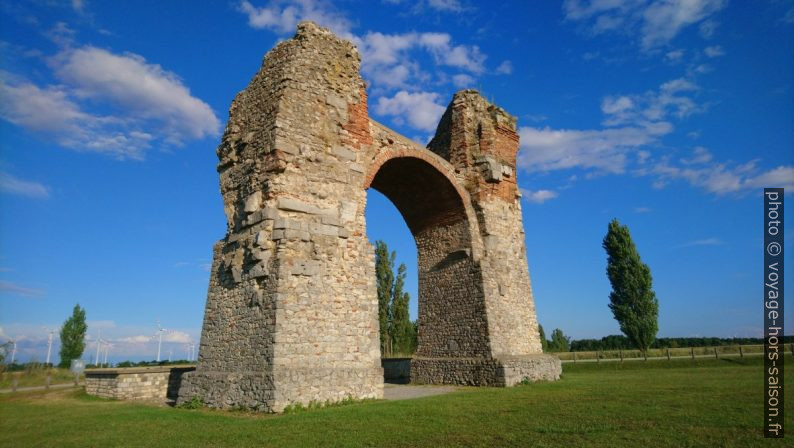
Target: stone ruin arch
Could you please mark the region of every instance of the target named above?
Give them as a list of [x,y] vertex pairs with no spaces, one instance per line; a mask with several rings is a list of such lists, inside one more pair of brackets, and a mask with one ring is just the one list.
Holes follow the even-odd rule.
[[259,71],[231,105],[228,124],[218,149],[220,184],[227,221],[226,237],[215,244],[197,370],[184,375],[178,402],[198,397],[213,407],[242,407],[279,412],[288,404],[355,398],[382,398],[383,389],[373,245],[367,240],[364,214],[367,187],[379,190],[400,210],[417,242],[419,275],[419,346],[411,365],[411,382],[503,386],[513,385],[524,379],[558,379],[560,360],[542,353],[528,271],[515,163],[518,141],[515,118],[469,89],[456,93],[426,149],[369,118],[365,85],[359,73],[360,57],[353,44],[310,22],[302,22],[293,38],[280,43],[267,54]]

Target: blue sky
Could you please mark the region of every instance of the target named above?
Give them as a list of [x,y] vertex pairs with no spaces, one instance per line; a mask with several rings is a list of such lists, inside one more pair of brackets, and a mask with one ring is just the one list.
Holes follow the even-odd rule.
[[[517,117],[520,129],[519,177],[531,275],[539,319],[548,332],[557,326],[576,339],[620,333],[607,305],[609,289],[601,240],[612,217],[628,225],[644,260],[651,268],[660,305],[660,336],[760,336],[762,323],[762,187],[794,187],[794,92],[794,1],[634,0],[476,2],[463,0],[377,1],[108,2],[0,1],[0,340],[19,339],[19,359],[45,359],[47,331],[63,322],[77,301],[88,310],[90,353],[94,353],[97,330],[111,344],[110,359],[154,358],[156,320],[168,329],[163,356],[185,357],[185,343],[199,340],[212,244],[224,235],[225,221],[218,185],[215,152],[233,96],[245,87],[274,43],[292,36],[298,20],[311,19],[354,41],[361,49],[372,117],[424,144],[455,90],[472,86]],[[415,245],[403,221],[389,201],[372,191],[367,211],[369,236],[387,241],[409,267],[408,284],[416,316]],[[785,242],[790,264],[790,237]]]

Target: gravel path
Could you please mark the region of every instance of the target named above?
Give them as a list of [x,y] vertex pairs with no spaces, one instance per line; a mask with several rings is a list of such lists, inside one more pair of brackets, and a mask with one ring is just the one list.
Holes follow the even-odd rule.
[[420,386],[414,385],[403,385],[386,383],[384,386],[384,399],[389,400],[399,400],[416,398],[450,393],[456,391],[458,388],[454,386],[440,386],[424,385]]

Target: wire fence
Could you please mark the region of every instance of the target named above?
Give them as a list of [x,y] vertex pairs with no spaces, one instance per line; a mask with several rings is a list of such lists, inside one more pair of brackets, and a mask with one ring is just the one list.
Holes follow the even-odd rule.
[[[760,356],[764,354],[764,345],[741,345],[723,346],[649,349],[645,354],[639,350],[615,350],[593,351],[559,352],[554,353],[564,363],[591,362],[628,361],[643,360],[667,360],[687,358],[695,359],[700,358],[738,357],[753,356]],[[794,344],[786,344],[785,348],[794,353]]]

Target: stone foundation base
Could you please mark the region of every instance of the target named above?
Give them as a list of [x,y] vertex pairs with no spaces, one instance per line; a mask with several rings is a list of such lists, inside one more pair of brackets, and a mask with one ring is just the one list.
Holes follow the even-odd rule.
[[275,367],[273,374],[225,372],[193,372],[184,374],[177,404],[191,401],[195,396],[211,407],[222,408],[240,407],[269,412],[281,412],[286,407],[293,404],[307,405],[313,402],[323,403],[340,401],[349,398],[359,399],[370,398],[379,399],[383,397],[383,369],[379,367],[365,368],[297,368]]
[[561,364],[558,358],[551,355],[539,354],[499,359],[465,358],[428,358],[416,357],[411,360],[411,383],[418,384],[453,384],[458,385],[502,387],[515,385],[526,378],[532,381],[548,380],[552,381],[559,379],[561,372]]
[[222,408],[241,407],[263,411],[272,411],[274,396],[272,375],[258,372],[202,372],[196,371],[184,374],[177,401],[177,405],[190,401],[194,398],[199,398],[208,406],[216,408]]
[[504,386],[512,386],[526,379],[532,382],[539,381],[555,381],[559,379],[562,372],[561,362],[557,356],[545,354],[537,354],[518,357],[506,357],[499,360],[501,362],[504,381]]
[[379,365],[367,368],[339,367],[330,368],[274,367],[275,391],[275,400],[271,411],[280,412],[287,406],[294,404],[300,404],[307,405],[313,402],[320,403],[335,402],[350,398],[357,399],[383,399],[383,369]]

